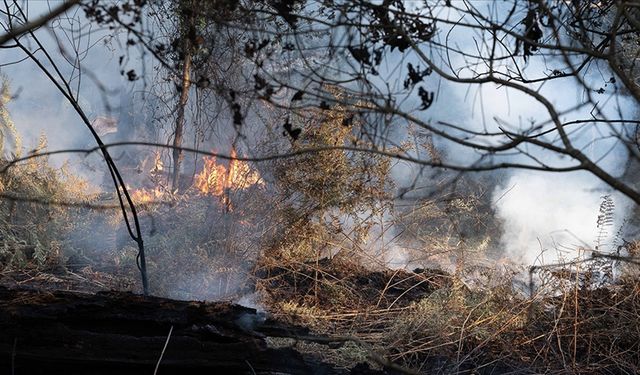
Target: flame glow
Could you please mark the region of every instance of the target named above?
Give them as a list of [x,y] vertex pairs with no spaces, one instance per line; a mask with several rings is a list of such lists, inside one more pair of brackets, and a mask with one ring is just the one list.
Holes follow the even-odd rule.
[[162,200],[164,196],[164,191],[159,188],[151,189],[147,189],[141,188],[143,189],[136,189],[131,192],[131,198],[135,204],[146,204]]
[[204,195],[223,196],[226,189],[241,190],[246,189],[255,185],[265,185],[259,173],[251,168],[247,162],[235,159],[237,155],[235,150],[231,150],[231,159],[228,168],[221,164],[218,164],[215,156],[210,157],[204,156],[204,167],[202,171],[195,176],[194,186]]
[[152,174],[156,174],[162,172],[164,169],[164,164],[162,160],[161,155],[159,152],[155,152],[154,155],[154,166],[152,170],[151,171]]

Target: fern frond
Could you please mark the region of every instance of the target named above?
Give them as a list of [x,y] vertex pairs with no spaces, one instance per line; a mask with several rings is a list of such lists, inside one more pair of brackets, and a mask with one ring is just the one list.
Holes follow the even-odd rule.
[[602,196],[602,201],[599,207],[599,213],[597,218],[597,222],[598,234],[595,243],[597,249],[601,249],[603,242],[607,237],[609,233],[609,228],[613,225],[614,221],[614,217],[615,205],[613,198],[609,195]]

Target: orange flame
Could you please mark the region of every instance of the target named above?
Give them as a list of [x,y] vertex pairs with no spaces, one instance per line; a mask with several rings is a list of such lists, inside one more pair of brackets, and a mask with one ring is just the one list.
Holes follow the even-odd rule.
[[246,189],[254,185],[264,185],[264,182],[257,171],[253,170],[247,162],[236,159],[236,151],[232,149],[231,154],[231,158],[228,168],[223,165],[216,162],[216,157],[204,156],[204,166],[203,171],[196,175],[194,185],[204,195],[223,196],[226,189],[241,190]]
[[161,189],[157,188],[150,190],[142,188],[143,189],[137,189],[132,191],[130,195],[132,200],[133,200],[134,204],[146,204],[162,200],[164,197],[164,193]]
[[151,171],[152,175],[154,173],[156,174],[161,173],[164,169],[164,164],[162,160],[161,154],[159,152],[155,152],[154,155],[154,166],[152,170]]
[[222,195],[224,191],[224,182],[226,174],[226,168],[222,165],[216,164],[216,156],[210,157],[204,156],[204,167],[201,173],[196,175],[194,184],[201,193],[206,195],[208,194],[218,196]]

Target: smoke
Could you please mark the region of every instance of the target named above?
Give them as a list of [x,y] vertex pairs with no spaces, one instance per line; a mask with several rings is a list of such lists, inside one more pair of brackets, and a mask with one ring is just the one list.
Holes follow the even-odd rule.
[[[596,225],[600,203],[604,195],[613,194],[616,206],[613,226],[618,230],[633,206],[631,201],[614,192],[610,187],[594,176],[585,172],[555,173],[525,170],[512,170],[505,173],[489,174],[495,188],[488,196],[492,201],[495,217],[502,224],[502,233],[498,243],[498,251],[519,264],[553,263],[563,259],[571,259],[584,253],[581,249],[594,248],[598,229]],[[515,133],[541,124],[543,129],[554,128],[545,107],[533,97],[518,90],[492,84],[474,85],[454,83],[433,75],[425,81],[425,87],[435,90],[435,101],[431,107],[420,114],[420,118],[432,124],[443,122],[457,125],[471,131],[500,133],[504,129]],[[583,82],[571,77],[524,85],[542,95],[553,104],[562,122],[600,118],[618,118],[631,120],[636,118],[636,105],[632,99],[624,96],[613,80],[608,65],[595,63],[580,76]],[[567,127],[574,147],[583,151],[588,157],[613,176],[621,178],[627,166],[629,155],[619,135],[625,133],[624,126],[591,123]],[[493,163],[507,162],[512,163],[535,164],[535,160],[558,169],[578,164],[569,158],[550,151],[529,146],[507,155],[491,155]],[[565,65],[561,58],[533,54],[526,63],[516,57],[525,77],[529,79],[546,76],[555,69],[563,69]],[[479,160],[482,153],[436,137],[435,144],[444,154],[445,162],[461,165],[472,165]],[[469,36],[470,31],[462,27],[448,28],[440,29],[439,37],[446,35],[446,44],[474,54],[478,47]],[[465,57],[452,52],[448,57],[452,75],[471,78],[476,73]],[[407,168],[404,164],[395,167],[393,174],[400,188],[415,185],[416,177],[423,171],[418,167]],[[501,19],[508,13],[510,5],[496,2],[487,5],[490,13]],[[507,73],[516,69],[513,62],[505,62],[498,70]],[[488,144],[494,144],[490,137],[470,137],[472,141]],[[419,67],[420,60],[413,56],[406,59]],[[407,102],[407,108],[415,107],[419,104],[415,100]],[[548,142],[559,142],[552,136],[540,138]],[[422,184],[428,184],[434,179],[424,178],[417,180]],[[453,13],[448,16],[452,20],[459,19],[462,15]],[[588,101],[588,92],[595,98],[595,104]],[[456,131],[449,128],[442,129],[455,135]],[[406,133],[398,135],[410,140]],[[600,114],[594,111],[595,106],[601,110]],[[446,9],[438,15],[444,16]]]
[[[52,21],[51,26],[40,28],[34,32],[69,85],[80,106],[91,121],[100,116],[118,118],[121,99],[129,95],[128,90],[132,88],[121,75],[117,57],[127,52],[120,48],[127,37],[105,29],[93,29],[86,31],[88,23],[81,10]],[[96,144],[91,134],[72,106],[40,68],[19,47],[0,49],[0,59],[4,64],[0,69],[0,73],[8,78],[13,98],[7,106],[11,117],[24,141],[23,154],[35,149],[42,135],[46,138],[48,150],[91,147]],[[99,157],[69,154],[61,154],[50,157],[49,162],[56,167],[66,164],[72,172],[79,174],[91,181],[97,181],[107,170]],[[49,11],[56,3],[47,1],[22,2],[23,9],[32,19]],[[20,40],[50,72],[54,72],[53,65],[31,37],[25,36]],[[55,78],[56,83],[63,85],[61,79]]]
[[[602,187],[585,174],[570,175],[566,174],[549,175],[526,173],[521,171],[512,174],[505,184],[497,187],[494,191],[493,196],[497,217],[502,221],[503,233],[500,244],[506,254],[515,261],[529,265],[555,263],[559,261],[572,259],[578,256],[591,256],[590,250],[596,248],[597,244],[599,207],[607,191],[603,189],[595,190],[594,187]],[[606,237],[601,239],[600,250],[610,250],[611,246],[601,246],[605,244],[612,245],[613,235],[621,225],[631,205],[628,200],[616,193],[614,200],[617,207],[615,221]]]
[[[488,178],[481,182],[488,190],[483,198],[490,201],[494,216],[489,219],[500,222],[502,230],[499,238],[494,239],[492,252],[500,253],[519,263],[530,264],[537,262],[551,263],[577,256],[583,248],[594,248],[596,236],[599,230],[596,226],[600,202],[604,195],[613,195],[616,203],[615,222],[621,225],[632,206],[631,202],[618,194],[598,178],[585,172],[560,173],[526,170],[510,170],[487,173]],[[405,97],[394,97],[401,110],[453,136],[486,145],[495,145],[498,138],[503,143],[506,137],[474,136],[445,125],[452,124],[472,132],[501,134],[504,130],[519,133],[535,127],[553,130],[554,125],[546,107],[532,96],[519,90],[491,83],[479,85],[448,81],[433,73],[419,84],[427,90],[434,92],[435,100],[427,110],[415,111],[421,105],[416,90]],[[594,62],[580,74],[580,80],[570,77],[521,84],[546,98],[558,113],[561,122],[582,121],[597,118],[636,119],[636,103],[623,95],[607,65]],[[488,69],[485,62],[472,61],[471,55],[491,53],[491,34],[488,29],[482,34],[463,26],[449,26],[442,21],[434,38],[442,46],[452,47],[445,56],[439,47],[426,47],[421,51],[452,76],[472,79]],[[599,123],[582,123],[566,127],[573,145],[613,176],[623,178],[629,156],[619,135],[625,133],[625,126]],[[446,163],[470,166],[482,159],[483,164],[516,163],[564,168],[578,164],[566,156],[527,144],[509,153],[491,155],[433,136],[432,141]],[[409,63],[421,70],[427,68],[416,53],[395,51],[388,52],[376,75],[366,76],[373,92],[405,92],[402,87]],[[500,59],[495,62],[496,75],[503,77],[520,71],[524,79],[544,78],[567,68],[563,57],[535,52],[526,62],[522,56]],[[446,189],[440,182],[453,174],[426,171],[420,166],[397,162],[390,171],[401,196],[407,189],[424,196]],[[419,142],[403,121],[396,121],[384,135],[389,146]],[[511,12],[512,2],[481,2],[472,5],[501,22]],[[414,263],[415,259],[399,244],[388,243],[386,264],[393,267]],[[472,21],[470,17],[443,6],[432,11],[439,17],[446,18],[453,25]],[[520,31],[529,3],[516,3],[516,13],[510,20],[515,31]],[[554,144],[560,144],[557,133],[551,131],[548,136],[538,139]],[[479,242],[486,243],[482,233],[464,233],[465,238],[476,236]],[[430,158],[416,149],[408,151],[410,156]],[[498,43],[497,54],[508,55],[506,48]],[[516,43],[512,38],[504,38],[503,43]],[[462,55],[455,50],[468,52],[469,56]],[[337,32],[334,38],[339,39],[344,36]],[[466,2],[457,4],[465,9]],[[356,68],[353,75],[362,73]],[[371,127],[378,131],[378,123]]]
[[[551,263],[578,255],[583,249],[596,247],[598,209],[604,195],[612,194],[611,189],[595,177],[585,173],[553,174],[521,170],[491,175],[491,190],[486,195],[503,230],[497,242],[500,251],[519,264]],[[253,210],[254,220],[251,227],[241,228],[242,215],[224,219],[205,211],[203,205],[192,207],[164,222],[149,223],[161,215],[143,220],[145,240],[149,246],[151,263],[160,259],[165,263],[153,265],[158,279],[165,284],[165,293],[174,298],[217,299],[246,292],[246,276],[268,235],[257,227],[271,227],[268,209],[263,206],[261,211],[244,202],[255,201],[254,206],[268,201],[245,195],[236,202],[236,212]],[[423,120],[435,123],[441,121],[463,126],[469,130],[499,132],[503,128],[516,132],[549,119],[546,109],[532,97],[516,90],[489,84],[478,86],[452,83],[438,78],[434,74],[425,80],[425,86],[436,91],[436,99],[429,109],[418,114]],[[40,134],[46,134],[50,150],[93,146],[93,141],[86,127],[53,85],[30,61],[4,66],[1,71],[10,78],[16,98],[10,103],[9,110],[20,133],[27,142],[26,151],[34,148]],[[130,91],[141,87],[128,83],[120,74],[119,56],[136,50],[119,47],[126,44],[125,36],[111,36],[108,29],[87,34],[83,44],[91,47],[82,53],[82,65],[92,70],[92,78],[73,76],[74,70],[61,56],[56,59],[79,92],[80,104],[92,119],[103,115],[117,117],[120,129],[133,129],[133,123],[141,119],[118,110],[121,103],[128,103],[127,110],[143,112],[149,109],[132,107]],[[628,155],[613,134],[623,128],[580,124],[580,130],[573,134],[575,144],[607,171],[617,176],[623,174]],[[591,119],[593,107],[586,102],[585,88],[572,77],[529,86],[550,100],[562,114],[562,121]],[[228,113],[220,115],[204,130],[214,135],[209,140],[190,127],[186,135],[201,149],[216,149],[228,152],[230,144],[241,138],[249,151],[258,143],[256,113],[262,108],[252,108],[245,119],[247,138],[239,137]],[[391,268],[410,268],[426,265],[415,258],[416,252],[395,242],[396,232],[374,227],[369,249],[377,251],[376,256]],[[598,94],[608,115],[629,118],[635,117],[634,103],[619,94],[607,75],[592,73],[583,77],[591,87],[606,87],[604,94]],[[407,163],[396,163],[390,172],[400,188],[422,183],[425,191],[441,188],[431,179],[435,176]],[[404,77],[389,78],[390,72],[402,71],[408,61],[419,67],[420,59],[416,56],[402,56],[397,52],[389,57],[387,69],[380,69],[380,77],[369,82],[384,90],[389,81],[400,87]],[[446,162],[469,165],[478,160],[478,153],[450,142],[433,140]],[[95,238],[107,234],[112,228],[98,220],[87,222],[82,241],[70,237],[69,242],[82,243],[86,251],[108,252],[114,249],[101,248]],[[92,181],[99,181],[104,175],[99,158],[88,161],[83,158],[62,156],[51,159],[55,165],[72,160],[77,171]],[[523,73],[529,78],[547,74],[558,66],[558,60],[532,55]],[[444,27],[439,35],[448,35],[448,44],[466,48],[475,48],[464,28],[449,30]],[[526,149],[532,157],[557,167],[569,166],[569,160],[544,150]],[[621,225],[632,206],[628,199],[613,193],[616,206],[613,233]],[[230,260],[228,249],[241,241],[251,256],[238,255],[235,263],[213,262],[212,258]],[[186,269],[196,253],[209,262],[171,278],[167,270]],[[18,61],[25,56],[16,49],[0,49],[0,61]],[[239,264],[243,266],[233,278],[216,276],[211,268],[227,269]],[[43,29],[37,34],[47,46],[56,49],[60,41]],[[530,158],[522,154],[496,157],[495,162],[530,162]],[[412,136],[407,132],[398,131],[391,137],[396,145]],[[45,2],[31,2],[33,16],[45,11]],[[239,302],[257,306],[255,295],[246,293]],[[362,223],[346,216],[341,218],[346,227],[356,227]],[[131,65],[144,65],[143,56],[130,56]],[[241,227],[232,236],[220,228],[223,221],[226,227]],[[464,58],[452,56],[452,66],[465,66]],[[605,248],[611,249],[615,241],[614,235],[608,232]],[[125,181],[136,181],[136,172],[125,171]],[[403,108],[416,108],[418,104],[415,98],[406,101]],[[261,134],[267,136],[281,133],[264,127]],[[211,111],[206,104],[220,99],[213,98],[196,104]],[[383,220],[393,226],[394,218],[383,216]],[[176,227],[183,237],[172,236]],[[205,239],[203,249],[195,240]],[[464,75],[471,72],[464,69],[456,73]],[[363,219],[370,213],[360,213],[358,219]],[[193,159],[191,164],[197,169],[197,159]],[[189,249],[178,256],[178,249]],[[451,21],[460,15],[450,14]],[[76,22],[86,22],[81,16]]]
[[[586,173],[550,173],[520,170],[512,172],[506,180],[499,181],[492,195],[497,218],[501,220],[504,230],[500,242],[504,251],[514,260],[527,264],[536,262],[553,263],[561,259],[571,259],[577,256],[580,248],[593,248],[598,210],[603,195],[612,194],[612,189],[593,175]],[[581,132],[571,134],[574,147],[581,149],[593,160],[598,160],[598,165],[616,177],[622,177],[628,157],[625,145],[614,136],[614,132],[595,125],[585,125]],[[484,91],[484,112],[488,118],[513,119],[517,117],[538,122],[548,116],[533,103],[533,98],[520,96],[507,90],[488,89]],[[553,102],[560,111],[579,105],[584,88],[575,81],[563,80],[548,85],[539,91]],[[549,166],[563,167],[577,164],[568,159],[545,150],[525,150]],[[619,110],[627,120],[633,117],[634,105],[615,93],[619,100],[620,105],[609,113]],[[618,196],[616,200],[618,208],[616,212],[616,222],[620,223],[631,206],[631,201]],[[589,106],[581,109],[572,111],[563,117],[563,121],[589,119]],[[525,155],[520,154],[505,159],[511,162],[530,162]],[[542,66],[534,61],[527,69],[542,71]],[[506,109],[503,104],[509,96],[510,104]],[[544,251],[544,257],[538,257]]]

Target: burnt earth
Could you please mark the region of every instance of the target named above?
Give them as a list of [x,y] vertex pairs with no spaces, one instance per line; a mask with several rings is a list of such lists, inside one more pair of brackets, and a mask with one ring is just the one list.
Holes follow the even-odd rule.
[[414,272],[386,269],[377,271],[368,269],[352,261],[337,258],[331,259],[324,258],[317,262],[289,264],[285,263],[265,263],[255,272],[263,290],[270,294],[274,300],[285,301],[295,301],[303,305],[310,296],[324,309],[330,310],[343,308],[346,301],[352,308],[377,306],[378,308],[403,307],[420,300],[437,290],[451,285],[451,276],[440,270],[418,270]]

